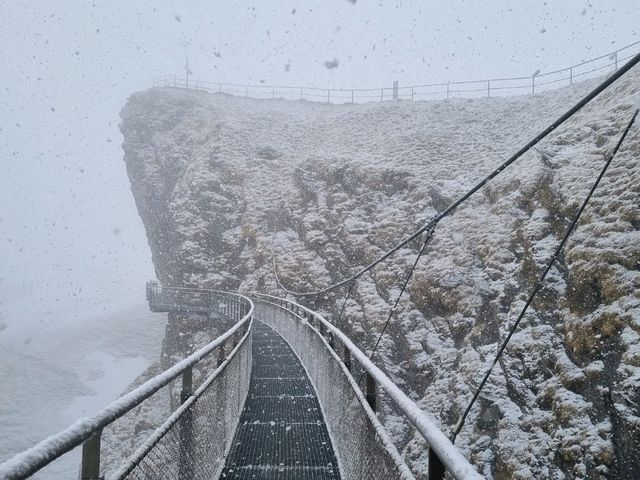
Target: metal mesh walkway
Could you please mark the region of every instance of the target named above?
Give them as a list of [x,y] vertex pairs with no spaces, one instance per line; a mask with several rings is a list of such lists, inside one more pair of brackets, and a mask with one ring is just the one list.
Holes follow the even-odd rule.
[[221,478],[242,480],[247,479],[283,480],[287,479],[336,480],[340,478],[336,458],[315,392],[300,362],[289,346],[274,330],[260,322],[255,322],[253,336],[253,364],[248,395],[235,438]]

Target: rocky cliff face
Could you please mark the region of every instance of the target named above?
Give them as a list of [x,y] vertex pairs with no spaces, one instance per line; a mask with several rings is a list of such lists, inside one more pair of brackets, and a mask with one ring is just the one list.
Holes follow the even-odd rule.
[[[282,281],[296,291],[325,287],[370,262],[449,204],[577,100],[593,85],[584,84],[531,97],[335,106],[283,101],[262,101],[173,89],[155,89],[133,95],[122,111],[125,159],[138,209],[146,227],[158,278],[166,284],[278,292],[271,259],[275,259]],[[640,133],[634,127],[541,291],[489,381],[457,442],[482,472],[492,478],[612,479],[633,477],[640,467]],[[440,224],[376,354],[377,361],[402,388],[436,417],[446,432],[452,428],[545,265],[632,114],[640,80],[640,71],[633,71]],[[420,245],[408,245],[356,283],[340,326],[365,350],[373,345]],[[426,451],[387,406],[384,419],[409,462],[421,469]],[[346,288],[308,303],[331,318],[337,317]]]

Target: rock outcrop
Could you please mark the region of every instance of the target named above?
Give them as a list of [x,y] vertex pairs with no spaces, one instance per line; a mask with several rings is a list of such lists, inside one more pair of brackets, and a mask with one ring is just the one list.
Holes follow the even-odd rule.
[[[581,97],[594,83],[587,83],[530,97],[335,106],[285,101],[263,101],[174,89],[154,89],[133,95],[122,112],[125,160],[134,196],[146,229],[159,281],[172,285],[278,292],[272,258],[284,283],[294,290],[310,290],[329,285],[362,267],[443,209]],[[630,133],[564,251],[485,388],[457,442],[482,473],[495,479],[632,479],[640,469],[640,138],[637,125]],[[409,394],[436,417],[446,432],[454,425],[520,309],[629,119],[640,87],[640,71],[635,69],[441,222],[380,345],[376,361]],[[409,244],[356,283],[340,326],[365,350],[373,345],[420,245]],[[385,422],[413,468],[424,466],[425,448],[386,405]],[[347,290],[343,288],[309,304],[335,319]]]

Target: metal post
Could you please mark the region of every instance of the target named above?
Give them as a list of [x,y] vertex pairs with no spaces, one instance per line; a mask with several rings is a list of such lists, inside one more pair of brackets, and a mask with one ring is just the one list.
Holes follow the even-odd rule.
[[188,58],[187,56],[186,61],[185,67],[186,79],[186,89],[190,88],[189,87],[189,72],[190,74]]
[[100,480],[100,453],[101,435],[102,431],[101,429],[96,432],[84,442],[82,450],[81,476],[81,480]]
[[491,89],[490,84],[490,80],[487,80],[487,91],[488,97],[489,99],[491,95],[490,94]]
[[181,403],[183,403],[191,396],[193,388],[193,380],[192,367],[188,367],[182,374],[182,382],[181,399]]
[[354,102],[354,91],[353,89],[351,93],[353,94],[351,95],[352,105]]
[[398,100],[398,82],[397,80],[393,82],[393,100]]
[[381,88],[381,100],[379,101],[383,102],[384,100],[384,90],[385,89]]
[[532,76],[532,95],[535,95],[535,76]]
[[441,461],[431,448],[429,448],[428,478],[430,480],[443,480],[445,477],[445,468]]
[[343,346],[343,351],[344,363],[347,369],[347,370],[351,371],[352,367],[351,360],[351,354],[349,349],[345,346]]
[[224,362],[225,358],[225,343],[224,343],[219,347],[218,352],[218,366],[219,366]]
[[334,336],[335,335],[331,332],[329,332],[328,337],[328,343],[331,348],[335,351],[336,349],[336,344]]
[[185,410],[180,420],[180,436],[178,464],[178,476],[179,480],[191,480],[194,478],[193,449],[193,409],[192,406]]
[[414,87],[411,87],[411,100],[414,101]]
[[450,96],[450,86],[449,82],[447,82],[446,97],[448,100]]
[[570,85],[574,84],[573,83],[573,67],[570,67]]
[[376,386],[375,381],[371,375],[367,371],[365,374],[366,387],[365,385],[365,396],[366,400],[374,412],[376,411]]
[[327,103],[330,103],[330,91],[328,88],[327,93]]

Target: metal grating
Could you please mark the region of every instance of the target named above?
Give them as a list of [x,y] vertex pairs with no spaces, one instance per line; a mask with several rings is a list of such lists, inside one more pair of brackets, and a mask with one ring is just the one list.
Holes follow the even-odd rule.
[[227,480],[261,479],[270,480],[308,479],[315,480],[340,480],[336,458],[315,392],[298,358],[284,340],[271,328],[259,322],[255,322],[253,336],[253,365],[248,396],[227,462],[220,478]]

